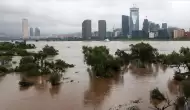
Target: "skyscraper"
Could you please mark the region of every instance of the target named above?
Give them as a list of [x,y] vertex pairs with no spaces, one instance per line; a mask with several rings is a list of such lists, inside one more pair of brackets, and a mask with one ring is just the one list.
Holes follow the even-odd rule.
[[28,22],[28,20],[26,19],[22,19],[22,29],[23,39],[28,39],[29,35]]
[[128,36],[129,34],[129,16],[122,15],[122,32],[123,36]]
[[149,30],[149,23],[148,19],[144,19],[143,26],[142,30],[146,33],[148,34]]
[[40,36],[40,29],[39,28],[35,28],[35,36]]
[[139,30],[139,8],[133,7],[131,8],[130,9],[130,34],[132,34],[132,30],[133,31]]
[[86,40],[90,39],[92,35],[91,26],[91,20],[84,20],[82,24],[82,36],[84,40]]
[[158,32],[159,28],[160,30],[160,25],[153,22],[149,22],[149,26],[150,32]]
[[106,21],[104,20],[99,20],[98,23],[98,28],[99,38],[101,39],[105,39],[106,37]]
[[30,36],[34,36],[33,28],[31,26],[30,31]]
[[167,23],[162,23],[162,27],[163,29],[167,29]]
[[156,30],[159,30],[160,29],[160,25],[158,24],[156,24]]

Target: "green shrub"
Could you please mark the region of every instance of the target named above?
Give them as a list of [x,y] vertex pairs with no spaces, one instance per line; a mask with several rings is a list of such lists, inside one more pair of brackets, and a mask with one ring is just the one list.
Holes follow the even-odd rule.
[[94,76],[105,77],[110,77],[112,76],[119,71],[122,65],[124,64],[121,58],[117,58],[116,56],[116,58],[109,54],[109,48],[108,50],[105,46],[93,47],[95,48],[83,46],[84,61],[85,61],[87,65],[91,66],[91,68],[93,72],[96,75]]
[[42,49],[43,53],[44,53],[48,55],[57,55],[58,54],[58,50],[56,50],[53,46],[49,46],[47,45]]
[[161,101],[162,101],[166,100],[165,96],[160,92],[158,88],[154,89],[150,92],[150,97],[151,99],[155,99]]
[[174,76],[174,80],[180,81],[185,80],[185,76],[181,75],[179,74],[181,73],[176,73]]
[[7,73],[9,71],[6,67],[2,66],[0,66],[0,73]]

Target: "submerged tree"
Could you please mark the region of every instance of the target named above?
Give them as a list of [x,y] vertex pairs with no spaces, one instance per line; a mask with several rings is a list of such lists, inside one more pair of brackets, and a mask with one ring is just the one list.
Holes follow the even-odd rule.
[[60,60],[56,60],[55,62],[48,63],[50,62],[45,62],[46,67],[48,67],[49,68],[50,76],[49,80],[52,85],[59,85],[62,77],[63,75],[63,71],[64,73],[66,69],[69,68],[74,67],[74,65],[72,64],[68,64],[62,60],[58,59]]
[[118,72],[123,64],[121,59],[118,57],[113,57],[109,52],[109,48],[108,50],[105,46],[101,46],[97,47],[97,46],[92,48],[92,47],[83,46],[84,61],[85,61],[87,65],[91,66],[91,69],[95,76],[106,77],[110,77],[114,75],[114,74]]
[[58,54],[58,50],[57,50],[52,46],[50,46],[46,45],[42,50],[44,54],[51,55],[57,55]]
[[139,43],[135,45],[131,44],[133,45],[130,45],[131,49],[130,47],[131,53],[131,59],[134,60],[140,60],[138,61],[142,62],[143,67],[145,67],[144,65],[147,63],[153,63],[156,59],[157,53],[158,55],[157,49],[152,47],[150,44],[143,43]]

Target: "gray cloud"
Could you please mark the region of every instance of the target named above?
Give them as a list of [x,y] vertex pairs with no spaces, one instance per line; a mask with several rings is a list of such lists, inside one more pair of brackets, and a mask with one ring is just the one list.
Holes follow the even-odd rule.
[[[162,0],[105,0],[0,0],[0,32],[5,32],[10,35],[17,34],[17,35],[21,34],[21,18],[28,18],[30,27],[40,27],[43,34],[47,34],[56,33],[60,33],[81,32],[81,24],[84,19],[92,19],[92,26],[93,30],[97,30],[97,25],[98,25],[97,21],[100,19],[106,19],[107,23],[108,30],[112,30],[113,26],[117,27],[121,27],[121,15],[129,15],[129,8],[136,4],[140,9],[140,23],[142,24],[143,19],[147,16],[148,20],[154,21],[158,23],[167,22],[171,26],[175,26],[187,29],[190,27],[190,19],[188,19],[190,15],[187,14],[190,9],[190,2],[186,1]],[[142,27],[142,25],[139,26]]]

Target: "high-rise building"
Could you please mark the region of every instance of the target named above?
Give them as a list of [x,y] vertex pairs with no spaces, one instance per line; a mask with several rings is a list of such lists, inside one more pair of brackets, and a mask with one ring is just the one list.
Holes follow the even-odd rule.
[[40,29],[39,28],[35,28],[35,36],[40,36]]
[[148,19],[144,19],[143,26],[142,30],[146,33],[148,34],[149,30],[149,23]]
[[161,39],[169,39],[170,37],[169,38],[169,34],[167,30],[168,29],[161,29],[159,30],[158,31],[158,37],[156,38]]
[[106,37],[106,21],[104,20],[99,20],[98,23],[98,30],[99,38],[101,39],[105,39]]
[[139,30],[139,8],[133,7],[131,8],[130,9],[130,34],[132,34],[132,31],[136,31]]
[[26,19],[22,19],[22,29],[23,39],[28,39],[29,35],[28,22],[28,20]]
[[82,24],[82,36],[84,40],[87,40],[91,38],[92,34],[91,24],[91,20],[84,20]]
[[32,26],[30,29],[30,36],[34,36],[34,32]]
[[159,28],[160,30],[160,25],[153,22],[149,22],[149,28],[150,32],[158,32]]
[[156,24],[153,22],[149,22],[149,28],[150,32],[155,32],[155,28]]
[[162,23],[162,27],[163,29],[167,29],[167,23]]
[[122,16],[122,32],[123,36],[128,36],[129,34],[129,16],[123,15]]

